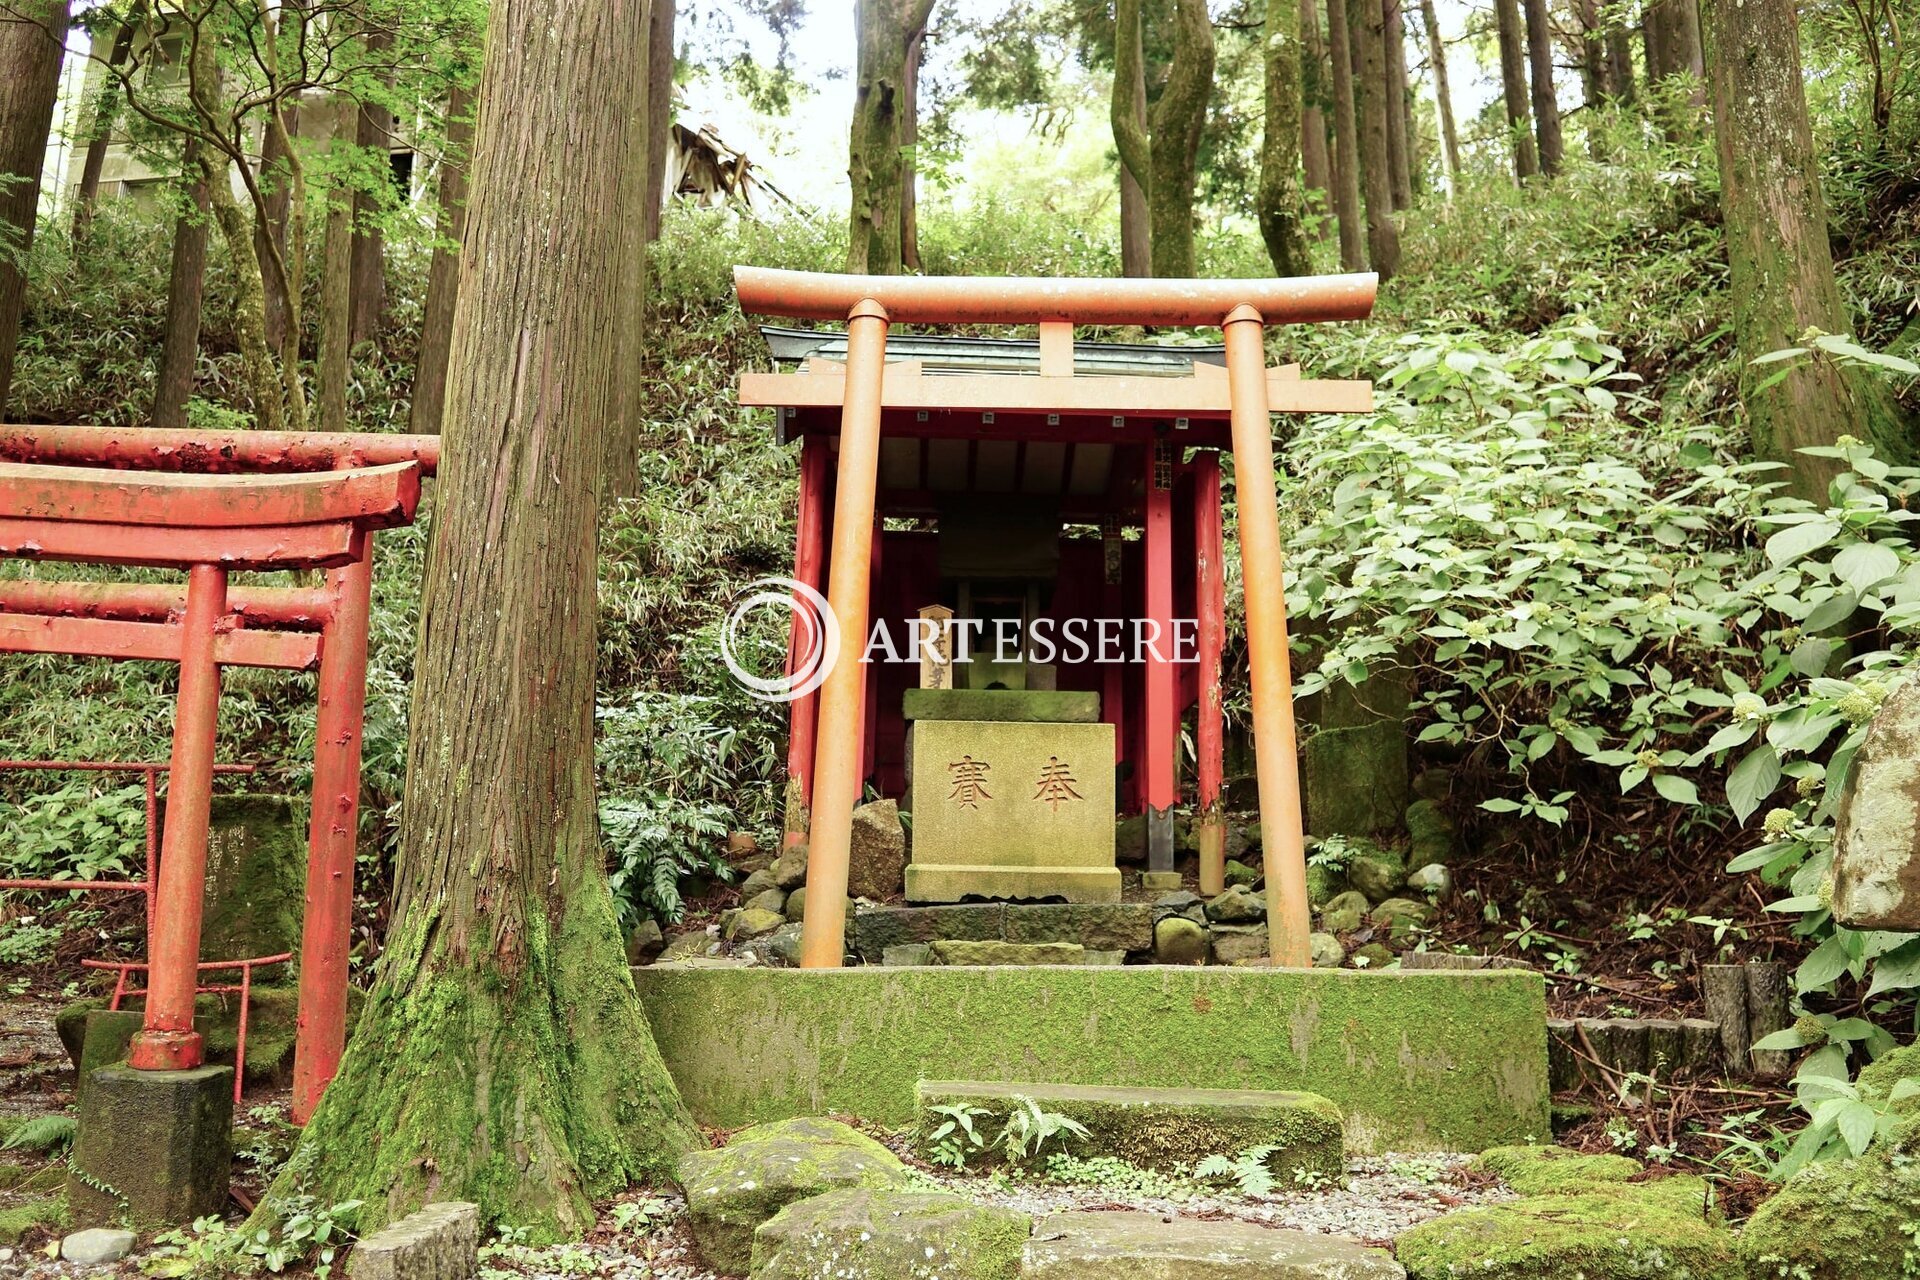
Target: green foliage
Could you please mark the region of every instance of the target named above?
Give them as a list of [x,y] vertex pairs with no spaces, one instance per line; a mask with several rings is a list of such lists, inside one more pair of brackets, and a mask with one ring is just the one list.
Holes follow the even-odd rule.
[[1194,1178],[1204,1183],[1229,1184],[1240,1194],[1248,1196],[1262,1196],[1270,1194],[1279,1183],[1267,1163],[1278,1148],[1269,1144],[1251,1147],[1235,1155],[1216,1154],[1206,1157],[1195,1165]]
[[77,1132],[77,1118],[66,1114],[48,1114],[31,1118],[13,1130],[4,1143],[0,1143],[0,1150],[23,1150],[47,1154],[62,1153],[71,1147]]
[[0,964],[24,966],[41,963],[53,957],[54,948],[64,933],[61,928],[34,923],[33,917],[22,917],[0,926]]
[[141,1262],[141,1269],[149,1276],[170,1280],[200,1276],[268,1273],[279,1274],[293,1267],[308,1267],[319,1280],[327,1279],[341,1250],[355,1238],[351,1228],[362,1202],[350,1200],[322,1206],[307,1196],[287,1196],[278,1229],[236,1227],[215,1216],[196,1219],[189,1228],[167,1231],[155,1237],[155,1251]]
[[929,1136],[932,1145],[933,1162],[962,1171],[971,1157],[986,1151],[989,1146],[980,1127],[981,1123],[994,1114],[988,1109],[965,1103],[935,1105],[929,1110],[944,1119]]
[[16,879],[72,880],[125,879],[141,865],[145,828],[145,792],[141,784],[104,791],[91,780],[103,775],[84,775],[56,791],[35,796],[8,808],[0,818],[0,876]]
[[998,1151],[1010,1164],[1026,1165],[1058,1152],[1047,1151],[1049,1143],[1062,1147],[1068,1140],[1087,1136],[1085,1125],[1067,1116],[1046,1111],[1031,1098],[1017,1096],[997,1135],[988,1139],[984,1125],[997,1114],[989,1109],[965,1103],[939,1105],[929,1109],[943,1120],[930,1135],[933,1162],[962,1171],[971,1158]]
[[1048,1143],[1056,1141],[1063,1145],[1072,1138],[1084,1138],[1088,1131],[1083,1124],[1065,1115],[1045,1111],[1032,1098],[1016,1097],[1014,1108],[1008,1116],[997,1143],[1010,1161],[1022,1164],[1042,1156]]
[[1121,1158],[1109,1156],[1079,1157],[1067,1152],[1056,1152],[1046,1158],[1044,1176],[1050,1181],[1068,1185],[1092,1187],[1118,1194],[1128,1194],[1178,1202],[1190,1199],[1194,1193],[1193,1185],[1186,1179],[1136,1166]]

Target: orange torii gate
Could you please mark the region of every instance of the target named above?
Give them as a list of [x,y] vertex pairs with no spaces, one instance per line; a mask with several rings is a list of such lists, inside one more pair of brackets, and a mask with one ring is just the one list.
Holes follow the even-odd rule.
[[[734,275],[739,303],[748,314],[848,323],[845,366],[817,362],[803,373],[743,375],[741,403],[779,408],[785,434],[838,434],[826,596],[842,639],[868,636],[882,430],[946,439],[1154,444],[1172,427],[1181,442],[1203,449],[1231,448],[1236,473],[1271,956],[1275,964],[1310,964],[1304,847],[1270,419],[1272,413],[1365,412],[1372,407],[1371,383],[1304,380],[1296,368],[1268,369],[1263,340],[1266,325],[1351,320],[1370,315],[1378,283],[1374,274],[1268,280],[1187,280],[845,276],[738,267]],[[802,965],[832,968],[841,964],[852,812],[860,798],[868,701],[860,662],[842,659],[814,694],[793,703],[792,781],[811,810]],[[1190,377],[1075,377],[1074,325],[1220,326],[1225,334],[1225,376],[1196,367]],[[1039,326],[1039,375],[965,373],[928,375],[912,362],[887,366],[886,343],[890,324]],[[1217,890],[1225,851],[1220,802],[1219,555],[1216,513],[1214,541],[1199,540],[1201,617],[1200,816],[1201,884]],[[1170,832],[1177,706],[1169,672],[1148,683],[1146,765],[1149,814]],[[816,448],[803,452],[801,539],[795,575],[811,587],[820,568],[826,457]],[[1172,610],[1165,538],[1149,538],[1148,613],[1156,618]],[[1168,521],[1164,491],[1148,502],[1149,535]],[[1218,504],[1218,471],[1203,468],[1200,502]]]
[[[180,667],[169,781],[169,808],[151,914],[149,995],[128,1063],[137,1070],[174,1070],[200,1066],[204,1052],[193,1019],[221,666],[318,671],[319,697],[292,1115],[305,1122],[337,1068],[344,1043],[374,531],[412,523],[424,477],[439,464],[438,437],[0,426],[0,557],[184,570],[185,586],[37,580],[0,582],[0,651],[171,661]],[[229,585],[233,570],[325,569],[323,586],[282,588]]]

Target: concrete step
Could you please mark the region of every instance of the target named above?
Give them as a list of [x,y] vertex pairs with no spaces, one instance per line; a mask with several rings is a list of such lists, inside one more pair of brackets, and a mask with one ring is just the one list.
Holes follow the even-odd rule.
[[1227,1221],[1167,1220],[1156,1214],[1133,1212],[1075,1212],[1056,1215],[1036,1222],[1023,1259],[1022,1280],[1404,1280],[1407,1272],[1386,1253],[1340,1237]]
[[932,1134],[947,1119],[932,1108],[962,1103],[982,1110],[975,1126],[989,1139],[998,1134],[1007,1117],[1030,1100],[1046,1112],[1068,1116],[1087,1128],[1087,1136],[1068,1141],[1064,1148],[1077,1156],[1115,1156],[1141,1168],[1191,1175],[1195,1164],[1211,1155],[1236,1156],[1254,1147],[1273,1147],[1267,1163],[1284,1185],[1303,1172],[1309,1181],[1345,1182],[1343,1115],[1333,1102],[1317,1094],[1285,1091],[1118,1087],[1009,1082],[922,1081],[917,1084],[917,1141],[923,1154],[932,1153]]
[[1153,946],[1154,907],[1147,903],[1113,904],[1003,903],[996,902],[924,907],[888,908],[858,912],[848,922],[849,947],[867,964],[879,964],[888,949],[947,941],[1074,944],[1093,951],[1150,952]]

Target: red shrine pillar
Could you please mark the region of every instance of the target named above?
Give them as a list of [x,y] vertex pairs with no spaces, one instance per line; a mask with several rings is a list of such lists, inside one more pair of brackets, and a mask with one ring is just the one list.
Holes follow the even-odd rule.
[[[825,438],[809,434],[801,438],[794,579],[818,592],[822,587],[825,540],[825,502],[828,483],[828,450]],[[789,706],[790,727],[783,845],[789,847],[804,841],[809,827],[812,776],[818,715],[818,690],[795,699]],[[801,620],[810,616],[802,600],[796,599],[791,627],[786,674],[792,675],[801,659],[800,645],[809,641],[820,642],[817,626]]]
[[1179,738],[1179,719],[1173,609],[1173,446],[1159,443],[1147,451],[1145,502],[1145,607],[1139,630],[1145,681],[1144,758],[1142,763],[1149,871],[1172,871],[1175,864],[1174,811],[1178,801],[1176,766]]
[[1224,891],[1226,828],[1222,797],[1224,742],[1221,679],[1225,605],[1221,476],[1218,453],[1210,450],[1198,452],[1192,466],[1195,481],[1194,510],[1197,568],[1195,603],[1198,627],[1196,733],[1197,762],[1196,837],[1199,853],[1199,887],[1202,894],[1210,896]]

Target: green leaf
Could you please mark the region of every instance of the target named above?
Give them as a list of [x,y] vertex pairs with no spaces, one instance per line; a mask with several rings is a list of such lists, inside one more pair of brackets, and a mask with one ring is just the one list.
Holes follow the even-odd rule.
[[1726,786],[1727,798],[1738,820],[1744,822],[1777,789],[1781,776],[1780,762],[1776,750],[1770,745],[1763,744],[1746,755],[1729,775]]
[[1767,558],[1776,567],[1781,567],[1827,544],[1841,532],[1841,526],[1837,522],[1822,518],[1790,526],[1769,538],[1766,547]]
[[1801,963],[1794,976],[1796,987],[1802,993],[1826,987],[1847,971],[1853,959],[1839,934],[1827,938]]
[[1756,1051],[1789,1051],[1805,1047],[1806,1041],[1798,1030],[1790,1027],[1770,1034],[1753,1043],[1752,1049]]
[[1878,1124],[1878,1115],[1871,1106],[1863,1102],[1853,1102],[1841,1109],[1837,1121],[1839,1132],[1853,1155],[1858,1156],[1865,1152],[1872,1142]]
[[1655,790],[1663,797],[1675,803],[1689,805],[1696,805],[1700,803],[1697,788],[1693,782],[1677,775],[1662,773],[1654,775],[1652,780]]
[[1834,558],[1832,566],[1837,577],[1860,595],[1864,595],[1869,589],[1899,573],[1901,569],[1900,557],[1892,550],[1879,544],[1863,543],[1844,548]]

